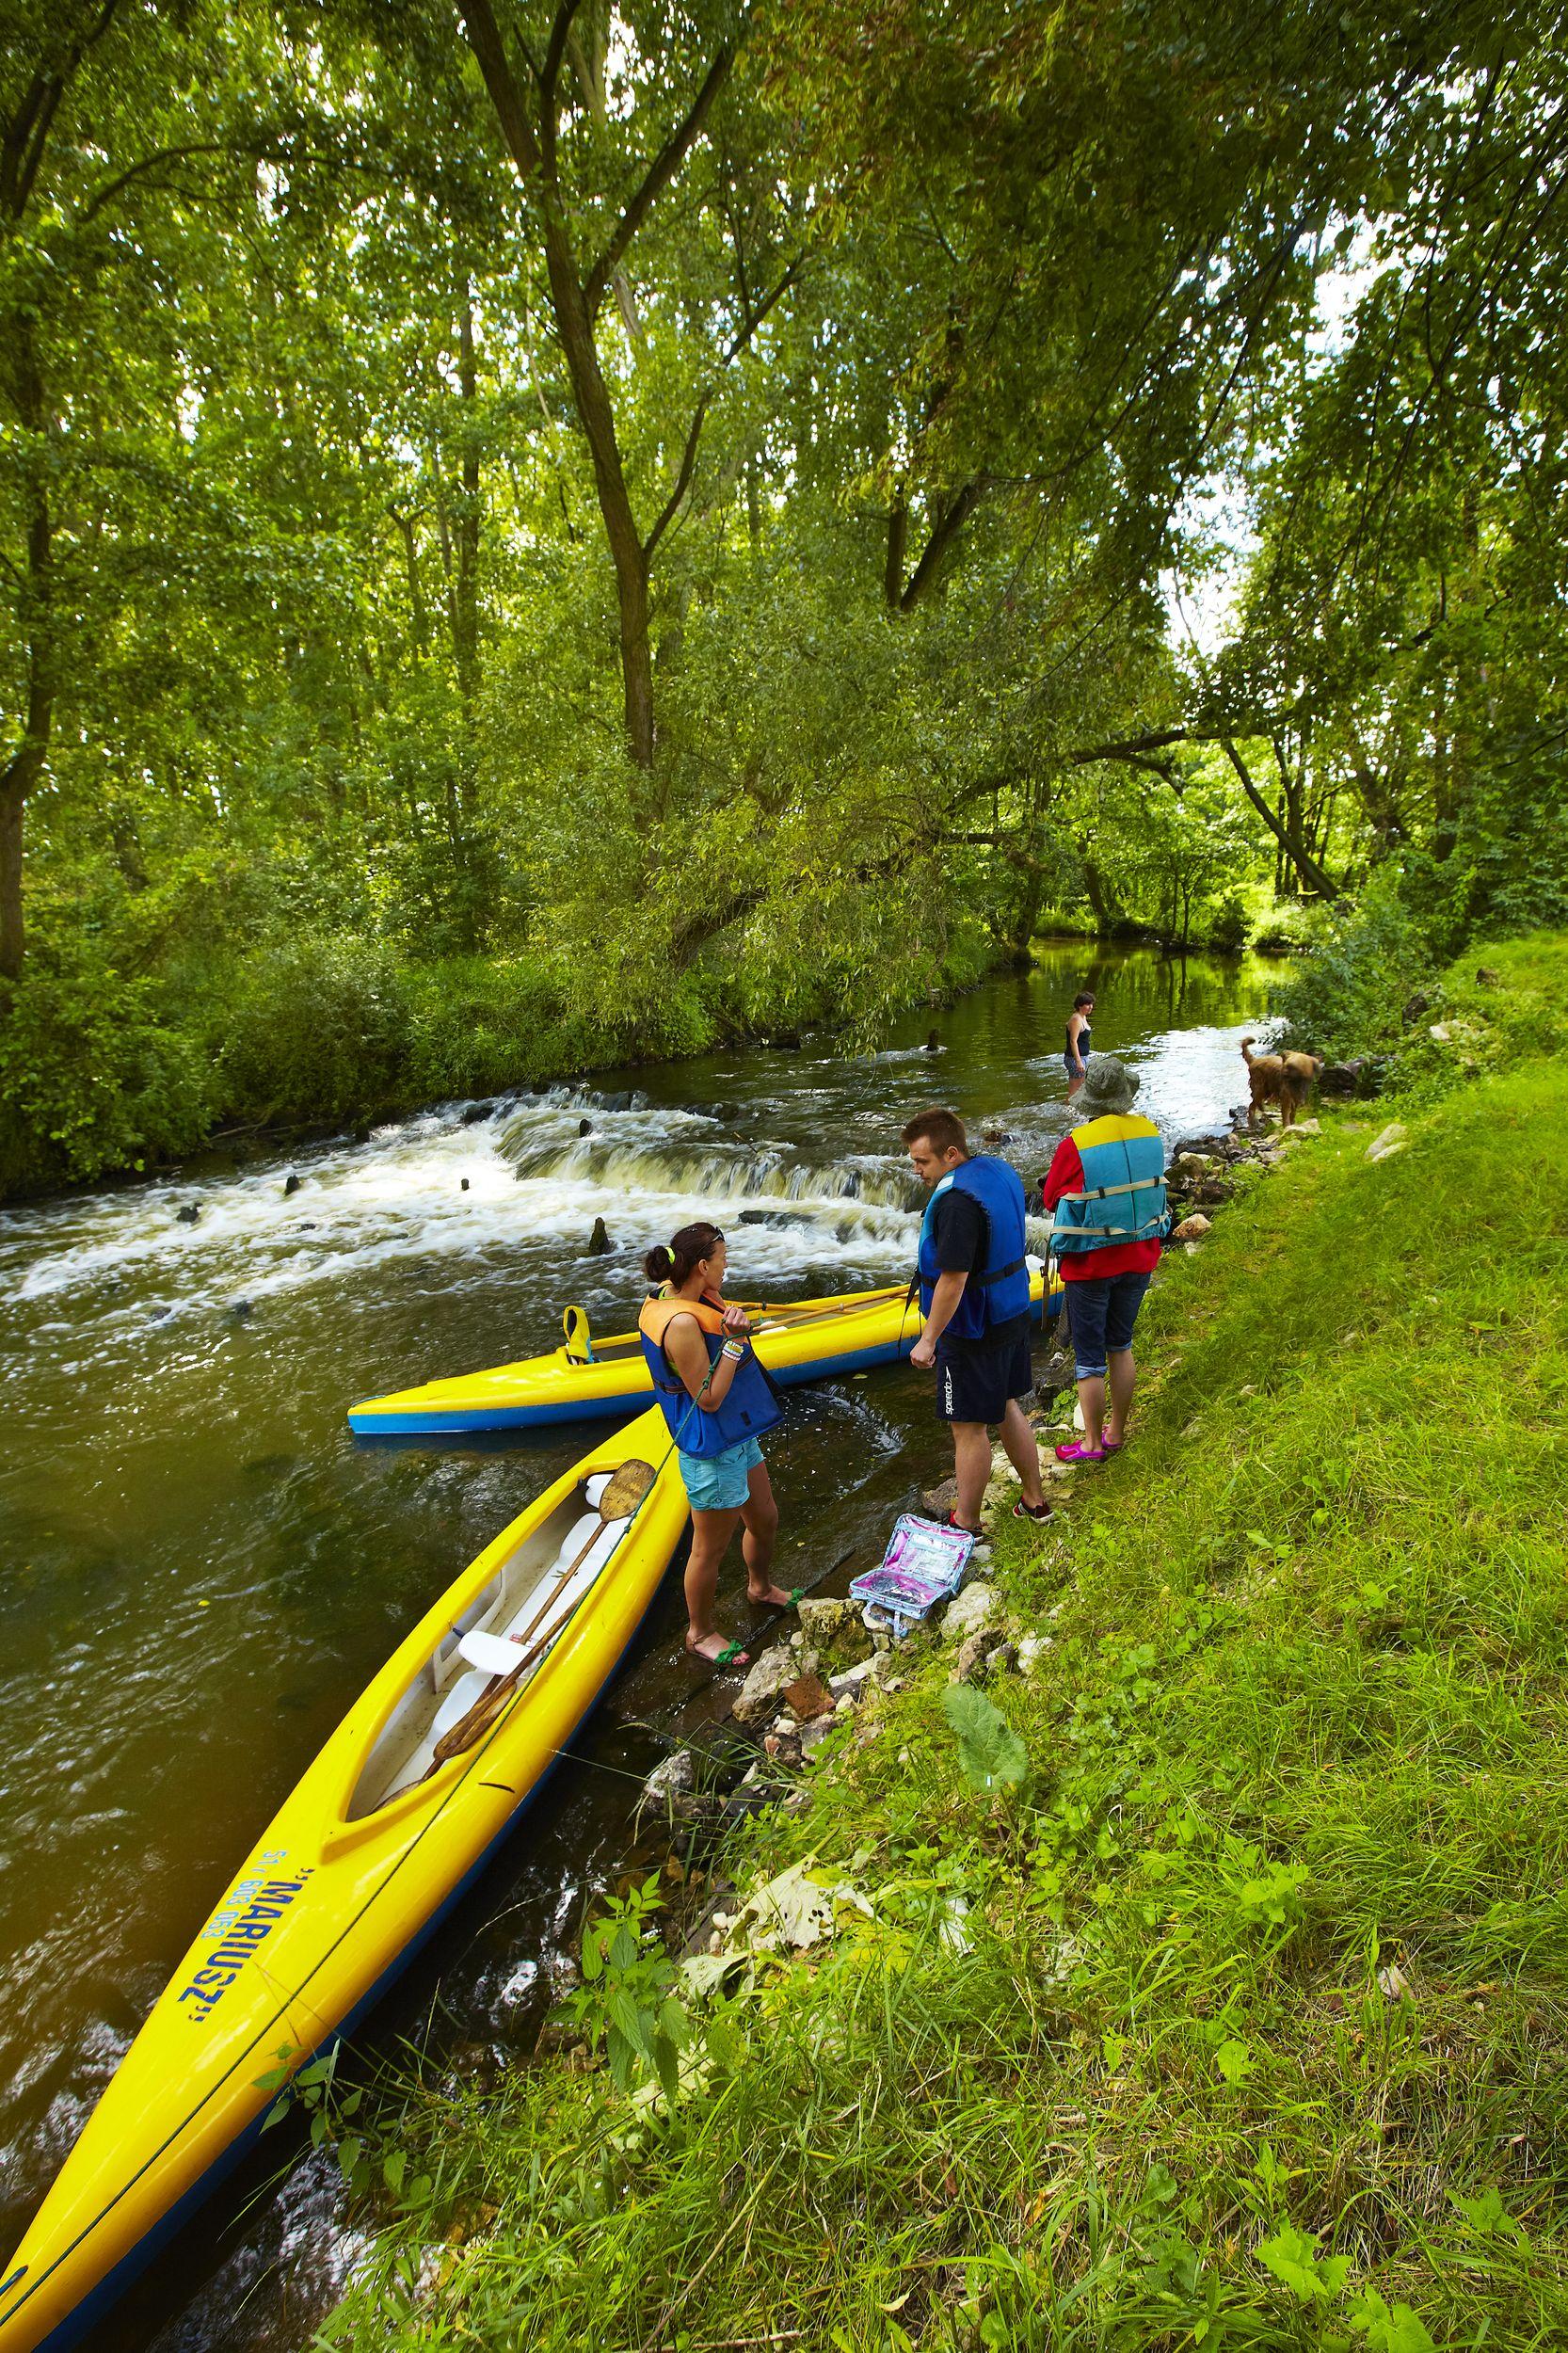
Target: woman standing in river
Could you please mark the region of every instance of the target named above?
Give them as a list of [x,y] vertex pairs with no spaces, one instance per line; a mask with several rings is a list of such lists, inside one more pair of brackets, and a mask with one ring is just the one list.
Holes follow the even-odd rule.
[[1091,1047],[1091,1022],[1096,1001],[1093,993],[1084,992],[1075,998],[1073,1010],[1066,1023],[1064,1061],[1067,1081],[1067,1096],[1070,1101],[1082,1085]]
[[771,1581],[778,1514],[758,1439],[782,1418],[771,1388],[750,1348],[748,1319],[721,1297],[728,1250],[720,1229],[704,1222],[688,1225],[645,1257],[645,1273],[661,1289],[645,1303],[639,1320],[640,1337],[656,1394],[675,1443],[693,1515],[693,1539],[685,1577],[688,1651],[717,1665],[749,1663],[738,1641],[726,1642],[712,1623],[720,1566],[738,1524],[743,1527],[748,1598],[755,1607],[787,1608],[792,1598]]

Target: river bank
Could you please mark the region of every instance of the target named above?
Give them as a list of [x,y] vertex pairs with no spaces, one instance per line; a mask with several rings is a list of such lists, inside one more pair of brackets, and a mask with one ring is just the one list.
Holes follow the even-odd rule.
[[[661,1875],[719,1874],[720,1952],[683,1979],[630,1910],[627,1937],[558,2029],[568,2046],[482,2084],[430,2080],[354,2153],[383,2235],[327,2334],[348,2345],[952,2346],[1256,2344],[1416,2353],[1432,2345],[1545,2345],[1568,2328],[1562,2196],[1568,2090],[1568,1922],[1562,1900],[1568,1663],[1560,1412],[1568,1383],[1564,943],[1535,941],[1471,952],[1399,1102],[1338,1112],[1219,1212],[1197,1252],[1168,1258],[1140,1338],[1146,1377],[1135,1442],[1040,1533],[1000,1518],[985,1579],[1023,1639],[986,1673],[962,1737],[950,1718],[953,1648],[914,1643],[822,1740],[777,1802]],[[797,1950],[745,1925],[747,1895],[808,1866],[820,1930]],[[634,2055],[637,2034],[680,2044],[680,2095],[668,2104]]]
[[[39,970],[12,991],[0,1024],[0,1201],[37,1199],[113,1175],[163,1174],[216,1144],[233,1157],[346,1134],[361,1142],[374,1126],[404,1120],[439,1102],[496,1096],[617,1069],[642,1069],[724,1048],[798,1045],[803,1032],[831,1030],[837,1022],[831,984],[797,990],[789,1002],[759,1008],[689,974],[651,1012],[633,1018],[608,1011],[563,965],[543,955],[415,959],[381,940],[311,933],[202,969],[199,987]],[[968,938],[923,983],[914,976],[904,1003],[939,1009],[1012,961]]]

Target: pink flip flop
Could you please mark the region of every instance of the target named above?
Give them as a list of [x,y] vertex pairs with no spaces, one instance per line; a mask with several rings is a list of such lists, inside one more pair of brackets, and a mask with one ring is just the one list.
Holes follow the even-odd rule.
[[1057,1460],[1065,1463],[1098,1463],[1105,1459],[1104,1448],[1090,1449],[1079,1439],[1069,1443],[1057,1445],[1054,1449]]

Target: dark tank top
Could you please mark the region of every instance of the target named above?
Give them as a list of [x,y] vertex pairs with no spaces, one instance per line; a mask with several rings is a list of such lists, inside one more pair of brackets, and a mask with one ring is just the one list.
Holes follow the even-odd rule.
[[[1091,1027],[1086,1024],[1077,1041],[1077,1057],[1086,1064],[1091,1048]],[[1069,1023],[1064,1028],[1064,1059],[1071,1063],[1074,1057],[1074,1045]]]

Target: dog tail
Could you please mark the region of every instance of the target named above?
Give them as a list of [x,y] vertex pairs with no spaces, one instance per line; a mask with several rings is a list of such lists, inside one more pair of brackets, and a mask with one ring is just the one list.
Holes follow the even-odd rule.
[[1240,1050],[1243,1058],[1250,1066],[1252,1059],[1250,1049],[1256,1042],[1256,1036],[1249,1036],[1240,1041]]

